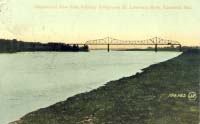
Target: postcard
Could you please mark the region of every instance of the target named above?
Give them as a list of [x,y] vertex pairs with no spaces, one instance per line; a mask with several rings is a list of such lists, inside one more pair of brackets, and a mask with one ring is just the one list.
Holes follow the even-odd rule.
[[199,105],[200,65],[200,39],[199,35],[200,5],[200,0],[0,0],[0,124],[200,124]]

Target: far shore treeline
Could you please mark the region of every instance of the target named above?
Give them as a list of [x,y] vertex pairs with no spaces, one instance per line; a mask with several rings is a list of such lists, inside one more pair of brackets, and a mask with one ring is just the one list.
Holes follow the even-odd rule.
[[32,42],[17,41],[16,39],[11,40],[5,39],[0,39],[0,53],[7,53],[20,52],[24,52],[45,51],[69,51],[73,52],[80,51],[89,51],[89,49],[87,45],[80,46],[76,44],[71,45],[63,43],[56,43],[52,42],[48,43]]

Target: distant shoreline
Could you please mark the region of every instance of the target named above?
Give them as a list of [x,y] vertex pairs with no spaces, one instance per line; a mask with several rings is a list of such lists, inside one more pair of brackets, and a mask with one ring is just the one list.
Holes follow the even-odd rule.
[[[155,51],[155,48],[150,47],[148,48],[133,48],[127,49],[113,48],[111,49],[110,47],[110,51]],[[167,51],[168,52],[180,52],[180,48],[178,47],[159,47],[161,48],[157,48],[157,52]],[[197,46],[192,46],[194,47],[188,46],[182,46],[181,51],[186,51],[190,49],[199,49],[199,47]],[[90,50],[108,50],[105,48],[93,48]]]
[[[155,48],[142,48],[144,49],[140,48],[134,48],[132,49],[126,49],[116,50],[119,51],[155,51]],[[157,48],[158,53],[160,51],[173,51],[174,52],[179,51],[180,53],[180,48],[178,47],[165,47],[161,48]],[[184,46],[181,48],[181,51],[187,51],[189,49],[198,49],[197,45],[196,47],[192,47]]]
[[[174,123],[179,124],[186,123],[195,124],[199,122],[199,112],[198,105],[199,97],[191,99],[188,93],[198,93],[199,87],[200,49],[194,49],[192,50],[187,50],[179,56],[161,63],[152,65],[144,69],[143,72],[129,77],[122,78],[118,80],[109,82],[104,86],[86,93],[79,94],[69,98],[65,101],[59,102],[46,108],[39,109],[26,115],[19,120],[9,124],[94,124],[100,124],[104,123],[117,124],[130,124],[135,123],[140,124],[165,123]],[[179,96],[175,94],[181,94],[186,97],[170,97],[173,96]],[[174,94],[176,95],[169,95]]]
[[16,39],[11,40],[1,39],[0,40],[0,53],[8,53],[25,52],[44,52],[42,51],[51,52],[87,52],[89,51],[89,47],[86,45],[80,46],[77,44],[69,45],[71,44],[59,43],[52,42],[48,43],[32,42],[17,41]]

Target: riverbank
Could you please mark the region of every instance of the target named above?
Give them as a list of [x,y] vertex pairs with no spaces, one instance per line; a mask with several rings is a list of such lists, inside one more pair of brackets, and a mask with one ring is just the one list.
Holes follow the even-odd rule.
[[15,39],[11,40],[5,39],[0,39],[0,53],[8,53],[25,52],[43,52],[41,51],[48,52],[80,52],[87,52],[89,51],[89,47],[86,45],[79,46],[78,44],[73,44],[73,45],[62,43],[53,42],[45,43],[35,42],[31,42],[19,41]]
[[104,86],[90,92],[79,94],[69,98],[65,101],[56,104],[36,111],[28,114],[23,117],[14,124],[94,124],[158,124],[196,124],[199,122],[198,117],[199,117],[198,106],[199,97],[188,97],[188,94],[194,92],[198,94],[199,86],[200,50],[190,50],[177,57],[162,63],[156,64],[144,69],[142,73],[139,73],[133,76],[122,78],[118,80],[109,82]]
[[[179,47],[159,47],[157,48],[157,52],[162,51],[172,51],[170,52],[179,51],[186,51],[190,49],[198,49],[197,45],[196,47],[194,47],[182,46],[181,48]],[[117,50],[118,51],[155,51],[155,48],[150,47],[148,48],[142,48],[144,49],[140,48],[129,49]]]

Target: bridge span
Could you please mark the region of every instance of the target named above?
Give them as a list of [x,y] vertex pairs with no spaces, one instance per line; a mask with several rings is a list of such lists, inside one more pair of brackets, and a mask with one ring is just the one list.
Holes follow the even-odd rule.
[[107,38],[92,40],[86,41],[86,43],[84,44],[79,44],[82,45],[107,45],[107,49],[109,53],[110,49],[110,45],[144,45],[148,46],[153,45],[155,48],[155,52],[159,51],[158,50],[158,46],[166,45],[173,46],[177,46],[179,47],[179,51],[181,51],[181,47],[182,47],[180,43],[177,41],[164,39],[157,37],[152,38],[144,40],[121,40],[109,37],[105,37]]

